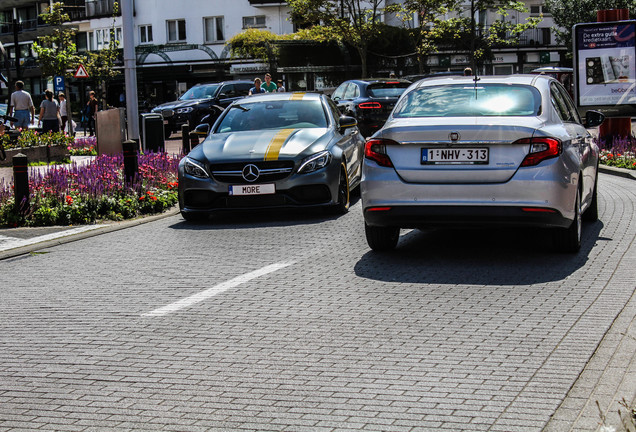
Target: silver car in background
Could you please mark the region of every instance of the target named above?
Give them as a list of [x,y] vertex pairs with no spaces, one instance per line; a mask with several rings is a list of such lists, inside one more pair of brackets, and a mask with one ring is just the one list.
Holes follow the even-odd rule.
[[405,91],[385,125],[366,143],[361,192],[367,241],[372,250],[387,250],[397,246],[400,228],[427,228],[433,226],[535,226],[551,228],[556,249],[565,252],[576,252],[580,249],[582,216],[590,220],[597,220],[597,179],[599,150],[586,127],[598,126],[603,120],[603,114],[590,110],[583,123],[568,93],[556,79],[542,75],[519,75],[515,76],[451,77],[418,81]]

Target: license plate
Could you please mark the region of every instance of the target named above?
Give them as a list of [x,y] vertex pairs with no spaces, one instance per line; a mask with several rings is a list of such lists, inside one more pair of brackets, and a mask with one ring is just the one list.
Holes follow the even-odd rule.
[[253,185],[235,185],[229,186],[229,195],[237,196],[240,195],[256,195],[275,194],[275,184],[255,184]]
[[165,125],[169,124],[169,121],[167,120],[163,120],[163,124]]
[[489,158],[489,148],[455,148],[433,149],[421,148],[421,164],[488,164]]

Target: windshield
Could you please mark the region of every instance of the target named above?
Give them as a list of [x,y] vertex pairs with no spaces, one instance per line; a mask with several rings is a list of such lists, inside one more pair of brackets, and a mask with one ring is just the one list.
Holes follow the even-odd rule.
[[231,105],[228,111],[215,131],[221,133],[266,129],[301,128],[322,128],[327,127],[327,119],[320,100],[284,100],[253,102],[248,102],[244,100],[239,104]]
[[400,96],[410,85],[409,83],[404,83],[398,82],[392,83],[388,82],[386,83],[372,84],[368,86],[367,91],[370,97],[374,97],[378,98],[387,97],[396,98]]
[[207,99],[213,98],[216,92],[220,85],[213,84],[215,85],[206,85],[196,86],[191,88],[182,95],[179,100]]
[[523,85],[495,84],[480,84],[476,86],[466,85],[455,85],[429,86],[417,88],[410,92],[400,101],[393,114],[395,118],[452,116],[461,117],[486,116],[537,116],[540,108],[540,93],[535,87]]

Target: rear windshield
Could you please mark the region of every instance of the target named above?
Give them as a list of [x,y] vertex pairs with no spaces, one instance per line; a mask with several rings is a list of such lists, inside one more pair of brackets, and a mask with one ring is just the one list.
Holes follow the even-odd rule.
[[398,82],[392,83],[389,82],[385,83],[377,83],[371,84],[367,87],[367,91],[370,97],[398,97],[411,85],[408,83],[404,83]]
[[463,85],[451,85],[429,86],[417,88],[407,94],[395,108],[393,116],[398,118],[454,116],[458,117],[489,116],[537,116],[540,108],[540,93],[535,87],[524,85],[496,84],[478,84],[477,86]]

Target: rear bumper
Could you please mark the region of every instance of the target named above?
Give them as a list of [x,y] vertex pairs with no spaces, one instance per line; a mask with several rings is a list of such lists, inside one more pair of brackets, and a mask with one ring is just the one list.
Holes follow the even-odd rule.
[[548,209],[539,209],[542,211],[524,211],[522,207],[502,206],[485,207],[481,206],[425,206],[393,206],[386,210],[372,210],[376,207],[364,208],[364,218],[366,223],[375,226],[391,226],[403,228],[418,228],[436,226],[456,226],[469,227],[492,226],[527,226],[550,227],[569,227],[572,221],[564,217],[560,212]]

